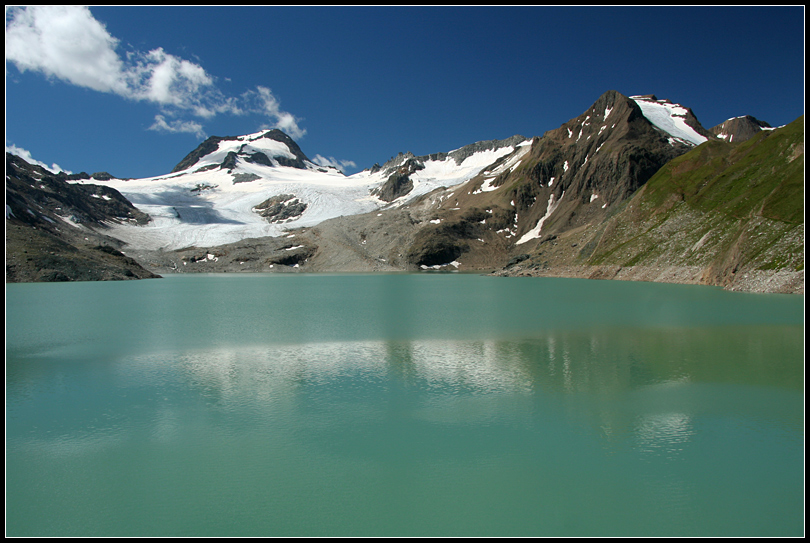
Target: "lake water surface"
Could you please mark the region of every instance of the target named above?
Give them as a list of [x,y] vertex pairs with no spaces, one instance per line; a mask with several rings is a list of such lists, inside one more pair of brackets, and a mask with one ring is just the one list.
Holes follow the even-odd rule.
[[502,278],[457,274],[327,275],[285,274],[178,275],[147,281],[6,285],[6,528],[8,536],[534,536],[801,536],[804,532],[804,296],[731,293],[714,287],[548,278]]

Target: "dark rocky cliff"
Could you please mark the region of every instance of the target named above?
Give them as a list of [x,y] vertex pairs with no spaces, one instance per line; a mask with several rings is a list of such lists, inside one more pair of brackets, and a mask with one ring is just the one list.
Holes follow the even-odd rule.
[[115,189],[99,185],[67,183],[66,179],[6,152],[6,282],[13,282],[138,279],[159,277],[119,251],[121,242],[104,234],[108,222],[127,222],[144,225],[150,218],[138,210]]

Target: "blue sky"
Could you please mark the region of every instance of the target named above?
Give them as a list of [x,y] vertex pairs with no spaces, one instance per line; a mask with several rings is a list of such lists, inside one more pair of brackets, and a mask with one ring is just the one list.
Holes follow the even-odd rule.
[[451,150],[476,141],[520,135],[537,137],[585,111],[603,92],[613,89],[627,95],[652,93],[691,108],[706,129],[736,116],[749,114],[779,127],[804,113],[804,6],[773,7],[119,7],[6,9],[6,146],[26,151],[36,160],[74,172],[107,171],[119,177],[146,177],[167,173],[207,136],[242,135],[277,126],[292,136],[308,156],[353,173],[408,150],[418,155]]

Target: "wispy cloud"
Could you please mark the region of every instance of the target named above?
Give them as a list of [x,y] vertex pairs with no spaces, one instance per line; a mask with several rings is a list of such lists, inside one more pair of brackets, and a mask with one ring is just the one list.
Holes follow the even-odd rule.
[[283,131],[295,140],[305,135],[306,130],[301,128],[299,124],[300,119],[297,118],[290,113],[281,110],[279,102],[270,89],[262,86],[257,86],[255,91],[251,90],[243,94],[242,97],[250,110],[267,116],[275,123],[271,126],[267,126],[267,128],[277,128]]
[[149,128],[149,130],[172,133],[192,133],[200,139],[205,139],[205,133],[201,124],[194,121],[175,120],[168,123],[163,115],[155,115],[155,121]]
[[316,154],[312,161],[317,164],[321,166],[333,167],[345,173],[347,168],[356,168],[357,166],[354,161],[346,160],[339,160],[332,157],[324,157],[320,154]]
[[[268,88],[260,86],[238,97],[226,96],[217,88],[215,78],[196,63],[174,56],[159,48],[146,52],[130,51],[122,58],[116,51],[120,41],[108,33],[104,25],[95,19],[87,6],[30,6],[6,8],[5,60],[12,63],[21,71],[30,70],[70,84],[120,96],[127,99],[154,103],[166,114],[177,116],[187,114],[206,119],[225,113],[238,115],[250,113],[266,116],[272,128],[278,128],[298,139],[306,133],[295,116],[280,109],[279,101]],[[168,132],[203,134],[201,123],[179,120],[167,123],[164,116],[158,115],[150,129]]]
[[33,158],[32,154],[27,150],[16,146],[16,145],[6,142],[5,151],[20,157],[30,164],[38,165],[53,173],[58,173],[62,171],[70,175],[73,172],[63,170],[57,163],[49,166],[43,162],[40,161]]

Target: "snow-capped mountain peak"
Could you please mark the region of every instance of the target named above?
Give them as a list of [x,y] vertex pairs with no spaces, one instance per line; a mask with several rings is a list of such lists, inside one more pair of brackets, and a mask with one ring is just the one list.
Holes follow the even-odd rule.
[[[140,210],[149,214],[152,220],[147,226],[110,225],[114,236],[138,249],[177,249],[192,246],[216,246],[248,238],[283,235],[289,228],[313,226],[329,218],[365,213],[389,206],[397,206],[440,187],[451,187],[466,182],[499,159],[517,151],[524,152],[527,140],[521,136],[473,144],[451,152],[417,157],[402,155],[392,164],[347,176],[335,168],[313,164],[290,137],[279,130],[269,130],[246,135],[229,137],[211,136],[184,158],[170,174],[144,179],[111,179],[103,183],[119,191]],[[380,189],[396,175],[406,184],[394,193]],[[99,179],[93,179],[85,182],[100,183]]]
[[295,141],[279,129],[272,129],[242,136],[226,137],[211,136],[190,153],[173,169],[172,173],[194,169],[220,167],[224,169],[233,170],[239,162],[245,162],[277,167],[282,166],[314,170],[326,168],[314,164],[301,150]]

